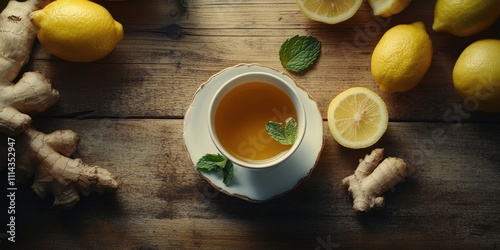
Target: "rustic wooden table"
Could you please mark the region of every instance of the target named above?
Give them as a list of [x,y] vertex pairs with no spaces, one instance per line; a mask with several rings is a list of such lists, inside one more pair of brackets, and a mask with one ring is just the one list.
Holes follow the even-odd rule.
[[[115,194],[89,195],[70,211],[53,208],[51,197],[41,201],[30,188],[31,182],[19,184],[16,199],[16,244],[8,244],[2,225],[0,248],[33,249],[252,249],[280,249],[389,248],[500,249],[500,128],[500,115],[475,112],[456,96],[452,85],[451,74],[454,63],[463,49],[472,42],[484,38],[500,38],[499,20],[487,31],[472,37],[460,38],[431,31],[434,1],[415,1],[402,13],[389,18],[374,17],[366,1],[354,17],[338,25],[327,25],[309,20],[301,13],[293,0],[190,0],[188,9],[181,8],[178,0],[130,0],[117,2],[100,1],[125,28],[125,38],[108,57],[93,63],[70,63],[51,56],[36,42],[27,70],[36,70],[48,75],[61,96],[57,104],[45,112],[34,117],[36,127],[47,133],[59,129],[72,129],[82,136],[76,155],[87,163],[102,166],[116,175],[122,187]],[[279,62],[278,51],[284,40],[295,35],[313,35],[323,43],[318,62],[303,74],[291,74],[316,100],[324,119],[324,147],[318,164],[308,179],[286,195],[264,203],[253,203],[218,192],[193,169],[183,145],[183,118],[197,88],[212,75],[225,68],[241,63],[259,63],[285,71]],[[370,73],[370,58],[375,45],[386,30],[398,24],[420,21],[424,22],[433,42],[434,54],[431,69],[418,87],[406,93],[386,94],[379,91]],[[369,149],[351,150],[339,146],[330,135],[326,122],[326,111],[330,100],[343,90],[355,86],[363,86],[378,92],[389,107],[390,122],[387,132],[377,144]],[[386,194],[386,208],[360,217],[353,212],[351,198],[341,185],[341,180],[354,171],[358,160],[377,146],[385,148],[387,156],[400,156],[416,168],[407,179]],[[0,212],[3,221],[7,219],[7,205],[3,194]],[[6,175],[2,175],[2,187],[6,186]],[[2,9],[8,1],[0,0]]]

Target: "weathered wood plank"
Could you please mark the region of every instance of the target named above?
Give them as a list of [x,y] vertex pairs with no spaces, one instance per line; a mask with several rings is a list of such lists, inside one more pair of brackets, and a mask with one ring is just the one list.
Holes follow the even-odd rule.
[[325,146],[318,165],[309,179],[284,196],[263,204],[255,204],[219,193],[200,177],[193,169],[182,146],[182,120],[166,119],[90,119],[84,120],[62,119],[40,119],[35,124],[43,131],[50,132],[56,129],[71,129],[81,134],[81,141],[76,156],[82,158],[86,163],[99,165],[112,171],[121,182],[121,188],[116,194],[84,198],[74,210],[67,212],[52,209],[50,199],[40,202],[25,183],[19,188],[16,214],[19,218],[17,226],[18,246],[30,248],[43,246],[52,249],[117,248],[190,249],[195,248],[210,249],[263,247],[281,249],[313,249],[327,241],[343,248],[394,248],[411,246],[417,248],[440,246],[454,248],[496,248],[500,241],[500,218],[497,207],[500,202],[500,156],[500,131],[495,124],[390,123],[389,130],[376,146],[386,148],[386,156],[404,157],[416,170],[402,183],[386,195],[386,209],[366,216],[356,216],[351,209],[351,199],[339,183],[356,168],[357,160],[370,150],[351,150],[340,147],[331,137],[325,124]]
[[[497,31],[499,22],[487,31],[469,38],[457,38],[431,31],[433,2],[413,2],[405,13],[387,19],[375,18],[366,2],[354,18],[337,25],[327,25],[311,21],[302,15],[293,1],[278,1],[271,3],[259,1],[194,1],[188,10],[182,10],[177,1],[157,1],[145,3],[138,1],[112,2],[101,2],[125,25],[126,37],[109,56],[94,64],[78,64],[65,62],[48,55],[38,43],[34,46],[33,59],[27,69],[40,71],[49,75],[57,88],[62,92],[61,101],[46,114],[61,115],[84,114],[95,117],[182,117],[190,103],[192,95],[198,86],[216,72],[239,63],[259,63],[284,70],[280,64],[278,55],[279,47],[285,39],[297,34],[315,36],[322,41],[322,52],[319,60],[310,70],[302,74],[293,74],[294,78],[307,89],[317,101],[324,115],[330,100],[337,94],[350,87],[363,86],[377,91],[387,102],[391,119],[398,121],[449,121],[456,106],[464,106],[455,93],[452,85],[451,74],[455,60],[463,49],[474,40],[487,37],[500,37]],[[384,94],[379,91],[370,73],[370,59],[374,46],[385,31],[397,24],[417,21],[423,20],[433,41],[434,57],[430,70],[419,86],[410,92],[399,94]],[[470,121],[500,121],[500,115],[472,114]]]
[[[76,68],[74,64],[62,62],[47,63],[42,61],[35,61],[32,65],[34,69],[44,72],[51,78],[55,86],[61,93],[60,101],[43,115],[94,117],[183,117],[191,102],[196,89],[213,74],[226,67],[234,66],[237,62],[211,65],[167,64],[122,64],[80,65]],[[451,81],[451,69],[447,69],[449,74],[444,74],[436,69],[431,69],[428,76],[420,86],[408,92],[399,94],[386,94],[381,92],[373,81],[368,68],[358,70],[357,66],[346,63],[342,67],[339,60],[331,69],[331,73],[319,73],[315,68],[303,75],[292,74],[293,78],[306,89],[317,102],[321,112],[326,120],[326,111],[331,100],[338,94],[349,87],[362,86],[369,88],[380,94],[387,104],[391,121],[435,121],[439,122],[470,121],[500,121],[500,114],[487,114],[475,112],[455,94]],[[283,70],[276,58],[276,61],[251,60]]]
[[[45,132],[61,129],[71,129],[81,134],[82,139],[75,157],[81,157],[86,163],[99,165],[112,171],[121,183],[121,189],[113,195],[93,195],[83,199],[72,212],[53,209],[51,198],[40,201],[29,187],[29,181],[19,186],[16,195],[16,245],[0,244],[1,249],[243,249],[260,248],[271,249],[392,248],[495,249],[500,246],[500,219],[497,206],[500,202],[500,145],[499,114],[482,114],[469,111],[464,103],[457,98],[451,84],[451,73],[454,62],[462,50],[473,41],[487,37],[500,38],[499,22],[485,32],[469,38],[459,38],[431,31],[434,1],[414,1],[404,13],[385,19],[373,17],[366,1],[352,19],[337,25],[327,25],[311,21],[301,14],[294,1],[234,0],[190,1],[190,8],[182,10],[178,0],[122,1],[118,2],[98,0],[124,25],[126,36],[111,55],[97,62],[80,64],[65,62],[47,54],[39,44],[35,44],[32,59],[26,69],[47,73],[61,93],[61,99],[54,107],[35,118],[35,125]],[[359,159],[372,149],[351,150],[340,147],[331,137],[324,122],[325,146],[319,163],[308,180],[284,196],[263,204],[255,204],[219,193],[194,171],[183,147],[183,117],[198,86],[219,70],[242,62],[259,63],[282,69],[278,56],[279,47],[285,39],[297,34],[316,36],[322,43],[322,53],[317,63],[309,71],[292,76],[312,94],[324,116],[331,99],[347,87],[364,86],[377,91],[388,104],[391,120],[388,131],[375,147],[385,147],[388,156],[404,157],[416,170],[386,195],[386,209],[364,216],[357,216],[351,209],[352,200],[340,185],[341,179],[352,173]],[[370,74],[370,55],[378,40],[386,30],[400,23],[409,23],[423,20],[433,41],[434,57],[430,71],[418,87],[408,93],[387,95],[378,90]],[[5,210],[7,199],[0,199],[0,208]],[[5,231],[0,231],[0,240],[5,241]],[[0,188],[0,196],[5,197],[6,188]],[[0,223],[7,225],[5,211]],[[0,186],[6,187],[3,171]],[[0,8],[8,1],[0,0]],[[0,150],[6,152],[4,142]]]

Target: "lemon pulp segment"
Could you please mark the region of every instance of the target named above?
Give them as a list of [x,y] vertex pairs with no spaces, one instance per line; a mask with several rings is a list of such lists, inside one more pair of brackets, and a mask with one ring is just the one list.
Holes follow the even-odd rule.
[[335,1],[329,0],[297,0],[297,3],[300,9],[305,15],[311,19],[316,21],[320,21],[325,23],[332,24],[338,23],[346,20],[350,18],[355,14],[362,4],[362,0],[339,0]]
[[388,115],[386,106],[382,99],[374,92],[366,88],[360,87],[354,87],[343,92],[333,99],[329,106],[328,113],[328,122],[329,128],[334,138],[342,145],[349,148],[364,148],[372,145],[377,142],[386,130],[388,122]]

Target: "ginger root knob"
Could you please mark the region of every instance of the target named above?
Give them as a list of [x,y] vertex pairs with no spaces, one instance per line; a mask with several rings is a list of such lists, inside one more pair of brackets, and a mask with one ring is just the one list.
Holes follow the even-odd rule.
[[409,174],[409,168],[402,158],[388,157],[382,161],[384,152],[384,149],[376,149],[371,152],[372,153],[361,160],[354,174],[343,179],[342,183],[346,187],[353,198],[353,209],[357,212],[367,212],[374,208],[383,208],[385,204],[384,198],[381,195],[403,180]]
[[118,189],[118,183],[109,171],[101,167],[84,164],[81,159],[73,159],[69,157],[76,151],[79,139],[79,135],[70,130],[58,130],[49,134],[45,134],[36,130],[34,127],[29,127],[26,132],[20,135],[16,144],[19,148],[18,151],[21,156],[19,160],[16,174],[18,174],[23,178],[28,178],[34,175],[34,181],[32,188],[40,198],[44,198],[47,194],[52,193],[54,197],[54,206],[67,209],[75,206],[80,200],[80,193],[87,196],[93,191],[99,193],[112,192]]
[[12,82],[18,75],[24,65],[28,62],[34,40],[36,36],[35,29],[28,15],[37,8],[38,0],[28,0],[26,1],[9,1],[8,5],[0,14],[0,133],[4,133],[12,136],[18,135],[26,130],[32,122],[31,118],[28,114],[34,114],[44,111],[58,101],[59,93],[53,88],[49,78],[38,72],[27,72],[21,77],[17,83]]

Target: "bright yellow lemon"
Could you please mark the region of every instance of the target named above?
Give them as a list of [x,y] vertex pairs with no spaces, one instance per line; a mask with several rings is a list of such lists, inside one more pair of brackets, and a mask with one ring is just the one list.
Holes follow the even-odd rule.
[[375,92],[363,87],[355,87],[346,90],[335,97],[330,103],[327,114],[329,128],[334,139],[340,144],[345,147],[355,149],[368,147],[376,143],[386,131],[388,124],[388,112],[384,101]]
[[34,25],[38,28],[37,36],[42,46],[52,54],[65,60],[76,62],[85,62],[94,61],[102,58],[109,54],[123,37],[123,28],[121,24],[114,20],[110,13],[103,7],[93,2],[86,0],[56,0],[42,9],[32,12],[32,18]]
[[381,90],[387,93],[398,92],[405,92],[415,87],[419,84],[430,67],[432,59],[432,43],[422,22],[418,22],[411,24],[404,24],[398,25],[390,29],[384,34],[379,42],[374,49],[371,60],[371,72],[375,81]]
[[455,88],[459,95],[463,98],[465,103],[471,107],[484,112],[500,112],[500,40],[496,39],[483,39],[475,42],[469,45],[461,54],[457,60],[453,70],[453,83]]
[[339,23],[346,20],[350,18],[355,14],[362,4],[362,0],[334,0],[336,1],[328,0],[296,0],[299,8],[302,12],[306,16],[313,20],[322,22],[330,24],[334,24]]
[[439,32],[447,32],[453,35],[461,37],[470,36],[485,30],[493,24],[500,14],[500,0],[438,0],[436,3],[434,13],[434,19],[432,29]]

